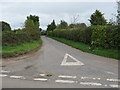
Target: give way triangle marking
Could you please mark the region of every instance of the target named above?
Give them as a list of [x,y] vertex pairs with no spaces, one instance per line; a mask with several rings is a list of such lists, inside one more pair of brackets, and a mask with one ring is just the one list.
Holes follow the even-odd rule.
[[[67,53],[66,53],[63,60],[61,64],[61,66],[69,66],[80,65],[84,65],[84,64],[72,56]],[[69,57],[75,62],[67,62],[68,57]]]

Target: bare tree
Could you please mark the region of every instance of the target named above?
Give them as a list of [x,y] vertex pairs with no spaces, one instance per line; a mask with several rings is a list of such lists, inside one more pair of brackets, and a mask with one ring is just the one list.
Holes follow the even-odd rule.
[[79,20],[80,15],[78,14],[74,14],[71,18],[71,24],[76,24],[80,21]]

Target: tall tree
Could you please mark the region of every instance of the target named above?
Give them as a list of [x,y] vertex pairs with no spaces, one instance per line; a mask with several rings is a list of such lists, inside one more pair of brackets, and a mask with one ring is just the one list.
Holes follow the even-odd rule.
[[57,28],[64,29],[66,29],[68,26],[67,22],[63,20],[61,20],[60,23]]
[[54,19],[52,23],[51,22],[52,29],[53,31],[56,27],[56,25]]
[[29,15],[31,16],[27,16],[27,19],[33,20],[34,24],[36,22],[39,22],[39,17],[35,15]]
[[106,25],[107,23],[107,22],[103,15],[105,14],[103,14],[98,10],[96,10],[95,13],[92,14],[89,20],[92,26],[93,25]]
[[54,19],[51,23],[52,24],[47,25],[47,31],[53,31],[56,27],[56,25]]
[[39,30],[39,17],[34,15],[29,15],[31,16],[27,16],[27,20],[25,22],[25,28],[27,28],[27,30]]
[[10,24],[6,23],[8,22],[1,21],[0,23],[0,27],[2,30],[3,31],[10,31],[11,29]]

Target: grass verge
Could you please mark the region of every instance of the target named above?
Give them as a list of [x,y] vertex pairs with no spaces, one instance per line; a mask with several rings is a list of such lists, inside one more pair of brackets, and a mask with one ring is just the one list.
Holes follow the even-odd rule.
[[38,47],[39,49],[42,44],[42,40],[35,40],[35,41],[28,43],[24,43],[20,45],[16,46],[3,46],[2,49],[2,56],[3,58],[14,57],[28,53],[33,51],[38,50]]
[[120,60],[120,57],[118,57],[118,50],[116,49],[105,49],[98,47],[93,50],[91,50],[89,49],[89,45],[84,44],[82,43],[76,42],[62,38],[53,37],[49,36],[51,38],[61,42],[68,45],[83,51],[86,52],[98,55],[110,58],[112,58]]

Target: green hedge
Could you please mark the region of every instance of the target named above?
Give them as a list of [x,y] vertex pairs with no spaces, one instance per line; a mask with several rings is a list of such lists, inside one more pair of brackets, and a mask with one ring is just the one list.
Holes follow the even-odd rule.
[[118,48],[116,47],[120,46],[119,41],[120,43],[120,36],[119,29],[120,31],[120,26],[107,26],[109,25],[103,26],[104,25],[100,26],[101,25],[97,26],[92,26],[84,28],[78,28],[62,29],[57,29],[53,31],[48,32],[48,36],[58,37],[63,38],[70,40],[76,41],[77,42],[81,42],[86,44],[91,45],[91,44],[97,47],[110,48]]
[[51,36],[63,38],[65,38],[69,40],[72,40],[78,42],[82,42],[88,44],[92,43],[91,42],[91,36],[92,32],[90,28],[88,27],[86,28],[75,28],[67,29],[63,29],[59,30],[57,29],[52,32],[53,31],[48,32],[48,35]]
[[120,26],[94,26],[90,28],[92,28],[92,34],[91,38],[93,42],[94,45],[97,46],[103,47],[106,48],[118,48],[120,45],[119,41],[120,43],[120,36],[119,29],[120,31]]
[[2,35],[2,46],[13,46],[23,44],[21,43],[32,42],[33,40],[37,40],[40,39],[40,33],[34,33],[34,36],[33,34],[29,34],[23,31],[13,32],[15,31],[6,31],[8,32],[3,32]]

